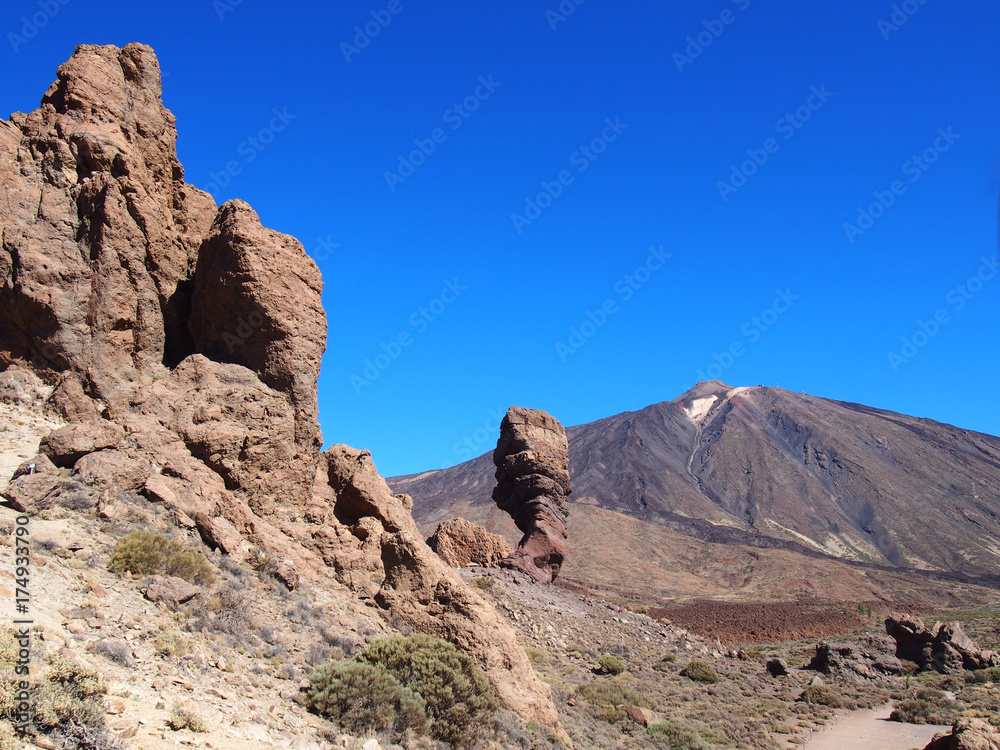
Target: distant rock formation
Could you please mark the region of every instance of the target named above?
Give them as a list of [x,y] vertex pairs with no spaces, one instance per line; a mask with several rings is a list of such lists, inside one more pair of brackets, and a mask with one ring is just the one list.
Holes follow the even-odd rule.
[[493,455],[497,484],[493,491],[493,498],[499,508],[510,514],[517,526],[524,534],[516,551],[503,561],[503,565],[526,573],[539,582],[550,583],[558,576],[566,551],[568,507],[567,498],[572,490],[569,471],[568,445],[565,428],[554,418],[542,411],[513,406],[508,411],[501,425],[501,434]]
[[902,665],[894,653],[894,645],[891,639],[882,635],[867,635],[860,637],[856,643],[821,643],[816,646],[816,653],[806,668],[828,674],[856,681],[876,681],[902,672]]
[[473,564],[485,567],[498,567],[502,561],[514,552],[504,537],[490,532],[483,527],[461,518],[454,518],[442,522],[427,541],[428,546],[440,556],[445,563],[454,568],[460,568]]
[[64,65],[36,111],[0,123],[0,398],[47,409],[69,424],[45,438],[35,472],[20,473],[3,492],[5,502],[28,513],[43,510],[71,492],[74,508],[108,519],[122,517],[130,498],[144,497],[187,532],[239,561],[252,552],[269,560],[269,572],[291,589],[309,580],[328,593],[362,600],[385,620],[448,639],[468,652],[483,668],[504,704],[527,719],[559,727],[549,688],[538,679],[504,618],[425,546],[411,515],[412,501],[391,491],[366,452],[338,445],[322,453],[316,385],[327,332],[320,271],[294,238],[266,229],[248,204],[233,200],[218,208],[211,196],[186,183],[176,152],[175,118],[162,104],[160,69],[152,48],[132,43],[125,47],[82,45]]
[[1000,665],[1000,653],[981,650],[976,643],[965,634],[959,622],[937,623],[929,630],[921,619],[907,614],[893,613],[885,619],[886,632],[896,642],[896,654],[899,658],[916,663],[922,671],[935,671],[945,674],[958,674],[965,670],[976,670]]

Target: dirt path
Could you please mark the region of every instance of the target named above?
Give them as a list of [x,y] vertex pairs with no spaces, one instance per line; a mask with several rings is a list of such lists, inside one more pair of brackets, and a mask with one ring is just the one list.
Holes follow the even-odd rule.
[[850,712],[841,715],[838,722],[812,735],[803,746],[805,750],[892,750],[909,750],[913,748],[924,748],[937,733],[948,730],[947,726],[915,725],[887,721],[893,706],[887,705],[877,709]]

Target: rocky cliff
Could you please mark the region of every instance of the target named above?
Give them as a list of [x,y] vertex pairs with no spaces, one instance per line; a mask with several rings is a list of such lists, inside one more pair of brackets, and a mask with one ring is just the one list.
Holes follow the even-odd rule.
[[512,406],[501,423],[501,433],[493,456],[497,483],[492,495],[498,507],[507,512],[524,535],[514,553],[503,561],[503,565],[526,573],[539,582],[550,583],[557,577],[566,554],[568,506],[567,498],[571,491],[568,445],[565,429],[556,419],[543,411]]
[[[175,150],[175,119],[162,103],[159,66],[151,48],[134,43],[123,48],[83,45],[59,70],[39,109],[0,122],[0,371],[15,379],[32,370],[52,387],[44,408],[68,425],[43,441],[39,471],[15,478],[3,495],[30,512],[66,488],[90,491],[97,499],[97,513],[108,517],[134,492],[195,524],[205,543],[237,559],[266,553],[278,578],[293,589],[305,579],[369,603],[387,621],[444,637],[466,650],[482,665],[504,703],[527,719],[558,725],[548,688],[536,677],[508,624],[424,544],[411,517],[409,497],[392,493],[366,452],[338,445],[323,453],[317,414],[316,383],[327,334],[320,272],[295,239],[264,228],[251,207],[237,200],[217,208],[211,196],[187,184]],[[74,469],[72,482],[55,473],[59,465]]]

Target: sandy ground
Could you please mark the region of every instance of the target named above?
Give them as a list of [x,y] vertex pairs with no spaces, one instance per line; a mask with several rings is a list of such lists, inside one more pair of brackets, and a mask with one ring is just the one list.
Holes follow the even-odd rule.
[[39,415],[29,407],[0,403],[0,490],[6,488],[12,474],[21,463],[37,454],[39,443],[42,437],[62,425]]
[[924,748],[935,735],[951,728],[946,726],[913,725],[887,721],[892,709],[890,704],[877,709],[853,711],[840,716],[839,722],[813,734],[803,746],[808,750],[892,750],[909,750],[913,748]]

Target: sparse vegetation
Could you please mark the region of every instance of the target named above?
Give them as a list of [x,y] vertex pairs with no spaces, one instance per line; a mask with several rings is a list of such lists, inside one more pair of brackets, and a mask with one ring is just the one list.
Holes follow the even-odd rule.
[[1000,667],[991,667],[986,669],[966,672],[964,678],[967,684],[978,684],[1000,682]]
[[647,734],[661,741],[658,746],[675,750],[707,750],[708,746],[698,733],[688,725],[673,719],[669,719],[651,725],[647,730]]
[[131,668],[135,666],[135,662],[132,654],[132,650],[125,642],[109,639],[94,642],[89,649],[94,653],[104,657],[126,668]]
[[710,665],[701,661],[692,661],[679,673],[691,680],[702,683],[711,684],[719,682],[719,676],[716,670]]
[[167,721],[168,726],[175,731],[186,729],[196,733],[205,733],[209,731],[209,727],[203,718],[195,712],[193,708],[177,704],[173,706],[171,713]]
[[835,687],[824,684],[809,685],[803,693],[800,700],[806,703],[832,707],[839,707],[843,705],[843,699],[840,693]]
[[375,666],[354,661],[330,662],[316,671],[309,677],[311,686],[307,692],[308,706],[318,714],[335,722],[348,731],[359,733],[372,733],[392,729],[398,733],[411,729],[420,734],[427,732],[428,722],[423,698],[411,689],[402,686],[394,676]]
[[499,707],[494,692],[482,670],[464,653],[448,642],[427,635],[420,634],[408,637],[395,636],[374,641],[368,648],[357,657],[358,661],[380,668],[396,678],[423,699],[430,722],[430,734],[437,739],[459,745],[467,743],[480,731],[489,713]]
[[625,666],[619,658],[609,654],[605,654],[599,661],[599,669],[604,674],[615,676],[622,674],[625,670]]
[[[72,658],[52,652],[32,663],[29,686],[34,712],[30,719],[34,731],[58,737],[72,737],[85,734],[97,738],[111,739],[106,736],[102,700],[105,693],[105,687],[97,672]],[[18,712],[18,686],[25,677],[15,674],[19,647],[11,630],[4,629],[0,634],[0,716],[13,724]]]
[[948,698],[943,691],[932,689],[919,689],[915,698],[908,698],[898,703],[890,716],[890,720],[914,724],[951,724],[958,718],[964,706],[955,701]]
[[179,577],[192,582],[211,585],[216,579],[213,567],[201,552],[168,537],[146,530],[139,530],[131,533],[119,541],[108,565],[109,571],[123,573],[127,571],[134,575],[151,575],[157,573]]
[[491,591],[495,586],[495,582],[493,578],[484,576],[483,577],[479,577],[474,580],[474,586],[478,589],[486,591]]
[[587,702],[604,708],[631,705],[643,708],[651,708],[651,704],[647,698],[634,689],[615,681],[600,680],[583,684],[578,687],[576,692]]

